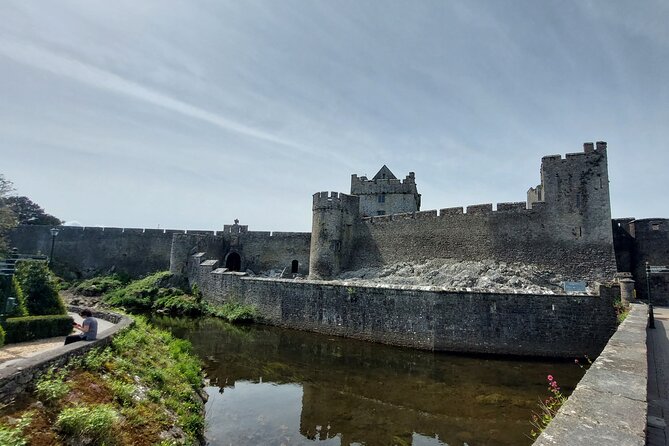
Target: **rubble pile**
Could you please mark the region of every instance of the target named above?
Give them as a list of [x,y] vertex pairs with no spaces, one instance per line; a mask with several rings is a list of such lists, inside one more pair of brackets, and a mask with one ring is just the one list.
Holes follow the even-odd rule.
[[[563,282],[575,280],[533,265],[499,262],[491,260],[477,261],[462,261],[451,259],[436,259],[423,262],[402,262],[379,267],[369,267],[343,273],[336,279],[361,285],[374,285],[381,284],[390,285],[431,286],[446,289],[487,292],[504,292],[542,294],[563,293]],[[587,293],[591,294],[595,293],[595,280],[587,278],[577,278],[588,283]]]

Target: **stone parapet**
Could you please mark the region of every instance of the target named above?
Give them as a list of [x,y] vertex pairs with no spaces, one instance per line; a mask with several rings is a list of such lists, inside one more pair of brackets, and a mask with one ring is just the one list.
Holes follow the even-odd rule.
[[[93,317],[106,320],[116,325],[99,333],[98,338],[94,341],[77,342],[54,349],[48,350],[34,356],[13,363],[0,369],[0,404],[7,404],[17,396],[29,389],[38,378],[52,367],[59,367],[65,365],[73,357],[78,357],[95,348],[101,347],[110,343],[114,336],[124,329],[134,324],[133,320],[126,316],[111,312],[93,311]],[[71,312],[79,312],[82,307],[68,307]]]
[[537,439],[532,446],[643,446],[646,442],[647,404],[646,400],[648,376],[646,338],[647,306],[642,304],[632,304],[630,314],[611,338],[602,352],[592,365],[554,419]]

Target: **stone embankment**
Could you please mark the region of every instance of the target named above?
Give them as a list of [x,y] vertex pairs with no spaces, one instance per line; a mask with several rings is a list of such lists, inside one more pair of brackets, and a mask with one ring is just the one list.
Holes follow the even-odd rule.
[[[112,327],[99,333],[96,341],[78,342],[45,351],[20,361],[13,362],[0,370],[0,404],[7,404],[16,396],[24,392],[30,387],[31,383],[50,368],[65,365],[72,356],[79,356],[95,348],[107,345],[117,333],[134,323],[130,318],[116,313],[101,311],[94,311],[92,316],[114,323]],[[70,306],[68,310],[78,313],[82,308]]]
[[646,399],[648,374],[646,340],[647,307],[642,304],[632,304],[630,314],[611,338],[602,352],[592,365],[554,419],[537,439],[532,446],[643,446],[646,442],[647,403]]

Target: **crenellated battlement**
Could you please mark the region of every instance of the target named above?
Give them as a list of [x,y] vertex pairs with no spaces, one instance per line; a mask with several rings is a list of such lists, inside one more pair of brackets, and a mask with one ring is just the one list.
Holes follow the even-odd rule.
[[543,203],[536,203],[534,208],[528,209],[525,202],[503,202],[497,204],[495,209],[492,203],[471,205],[463,207],[454,207],[408,213],[401,213],[379,216],[363,217],[362,221],[374,224],[378,223],[403,221],[412,220],[431,220],[438,221],[445,218],[456,218],[460,216],[463,218],[470,218],[473,216],[490,216],[503,215],[507,217],[515,214],[519,216],[526,215],[535,215],[540,211],[544,209]]
[[347,207],[353,205],[357,206],[358,202],[358,197],[342,193],[331,191],[333,192],[322,191],[324,192],[318,192],[313,195],[313,210],[322,209],[333,209]]
[[370,180],[365,176],[358,177],[355,173],[351,175],[351,195],[381,194],[416,194],[417,191],[414,172],[409,172],[405,179],[401,180],[393,177],[391,178],[376,177]]

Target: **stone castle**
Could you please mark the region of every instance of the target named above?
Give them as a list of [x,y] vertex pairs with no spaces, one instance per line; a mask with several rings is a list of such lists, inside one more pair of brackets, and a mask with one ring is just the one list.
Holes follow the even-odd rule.
[[[506,262],[559,273],[565,280],[607,284],[619,272],[635,278],[637,296],[645,297],[643,262],[669,265],[669,219],[611,219],[606,142],[585,143],[581,152],[542,157],[539,185],[528,190],[525,201],[423,210],[413,171],[400,181],[385,164],[372,179],[352,175],[350,193],[322,192],[314,193],[311,233],[251,231],[237,221],[219,231],[63,227],[56,244],[56,264],[80,278],[116,270],[135,276],[169,268],[172,273],[187,277],[191,284],[198,284],[206,299],[216,304],[234,300],[256,305],[263,320],[277,325],[388,343],[438,350],[565,356],[597,351],[616,326],[612,303],[617,293],[603,284],[597,294],[602,297],[535,294],[486,293],[430,287],[359,286],[341,281],[341,273],[402,262],[422,262],[433,259]],[[11,242],[23,252],[47,252],[51,241],[48,227],[22,226],[13,231]],[[665,299],[669,298],[666,275],[652,279],[650,288]],[[279,272],[271,278],[254,277],[269,271]],[[527,346],[518,339],[533,339]]]

